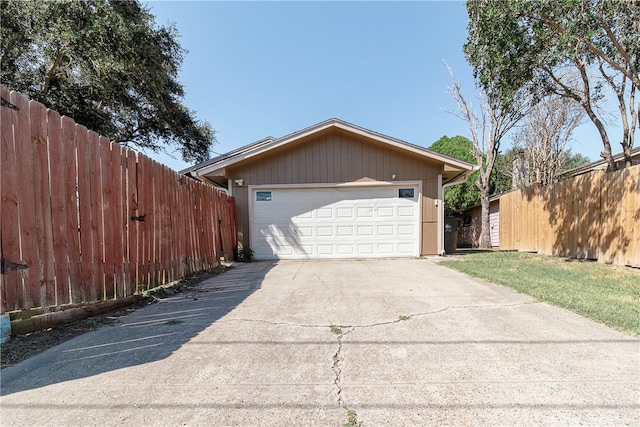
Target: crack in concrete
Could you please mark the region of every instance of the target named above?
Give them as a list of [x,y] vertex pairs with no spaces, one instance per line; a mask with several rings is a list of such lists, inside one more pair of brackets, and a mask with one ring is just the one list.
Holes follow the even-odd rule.
[[336,400],[339,406],[344,409],[348,411],[348,408],[346,404],[342,395],[342,370],[341,366],[342,356],[342,340],[346,335],[355,330],[356,328],[352,327],[345,331],[341,330],[337,337],[337,349],[333,356],[332,370],[334,373],[334,379],[333,383],[336,395]]
[[509,304],[481,305],[450,306],[447,306],[437,310],[406,315],[402,315],[397,319],[390,321],[361,325],[349,325],[351,326],[361,328],[367,328],[394,324],[415,318],[416,317],[428,316],[441,313],[449,310],[458,309],[492,308],[513,307],[536,304],[541,304],[537,301],[531,301],[533,302],[528,302]]
[[292,280],[293,281],[295,281],[297,277],[297,276],[300,272],[303,267],[301,264],[298,269],[294,274]]
[[[441,313],[449,310],[466,309],[498,308],[505,307],[514,307],[527,305],[542,304],[537,301],[509,304],[479,305],[448,306],[432,311],[415,313],[407,315],[400,315],[397,319],[369,324],[351,325],[340,325],[341,328],[368,328],[389,325],[398,323],[418,317],[428,316]],[[230,322],[234,321],[263,323],[275,326],[289,326],[307,328],[329,328],[336,325],[330,321],[326,324],[308,324],[293,322],[277,322],[261,319],[254,319],[241,318],[237,319],[222,319],[217,322]]]

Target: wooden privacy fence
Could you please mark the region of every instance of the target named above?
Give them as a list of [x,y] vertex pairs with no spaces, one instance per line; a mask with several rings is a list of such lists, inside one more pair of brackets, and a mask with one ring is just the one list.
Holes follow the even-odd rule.
[[500,196],[500,248],[506,250],[534,251],[542,254],[585,259],[595,259],[604,263],[640,267],[640,166],[633,166],[611,173],[595,171],[547,186],[535,185]]
[[181,175],[145,156],[123,147],[26,97],[3,87],[1,114],[1,250],[2,256],[1,313],[20,311],[22,318],[98,301],[126,298],[153,287],[177,280],[193,272],[217,266],[222,252],[226,258],[232,257],[236,242],[234,199],[213,188]]

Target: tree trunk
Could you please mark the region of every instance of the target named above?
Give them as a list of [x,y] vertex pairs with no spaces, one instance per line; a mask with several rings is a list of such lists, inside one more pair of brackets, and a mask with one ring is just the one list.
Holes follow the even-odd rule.
[[489,208],[490,204],[489,195],[489,188],[481,190],[481,230],[479,246],[481,248],[491,248],[490,223],[490,219]]

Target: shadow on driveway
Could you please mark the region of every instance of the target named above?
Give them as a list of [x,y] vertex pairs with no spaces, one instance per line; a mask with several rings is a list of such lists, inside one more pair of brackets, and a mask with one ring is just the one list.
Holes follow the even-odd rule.
[[2,369],[1,386],[1,396],[67,381],[88,377],[123,368],[159,361],[168,357],[195,336],[231,311],[260,287],[266,274],[275,266],[276,262],[261,262],[248,264],[241,264],[221,275],[210,278],[191,290],[160,301],[121,318],[118,323],[102,327],[94,331],[86,333],[13,366]]

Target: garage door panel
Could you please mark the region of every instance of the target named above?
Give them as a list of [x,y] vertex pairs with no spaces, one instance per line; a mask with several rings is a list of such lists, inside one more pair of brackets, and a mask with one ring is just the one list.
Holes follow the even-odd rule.
[[398,252],[401,254],[411,254],[415,252],[415,245],[411,243],[399,243],[398,246]]
[[318,244],[317,246],[317,250],[319,255],[333,255],[334,251],[333,250],[333,245],[331,244]]
[[321,207],[323,208],[318,208],[316,211],[316,215],[318,219],[330,219],[334,218],[334,209],[331,207]]
[[416,227],[412,224],[399,224],[398,227],[398,234],[403,235],[412,235],[416,233],[417,232]]
[[337,226],[337,233],[336,233],[338,237],[349,236],[353,236],[353,226]]
[[354,255],[354,249],[353,244],[337,244],[337,253],[341,255]]
[[374,251],[374,244],[370,243],[366,243],[362,244],[357,244],[357,249],[358,253],[365,255],[373,255]]
[[362,207],[358,207],[357,210],[357,218],[372,218],[374,214],[374,210],[373,206],[366,206]]
[[300,246],[299,246],[301,254],[310,257],[314,255],[314,246],[312,245],[302,245]]
[[377,208],[377,216],[382,218],[386,218],[393,217],[394,215],[394,208],[391,206],[381,206]]
[[337,217],[338,218],[353,218],[353,208],[349,207],[338,207],[336,211]]
[[356,227],[357,232],[357,236],[369,237],[374,235],[374,226],[372,225],[360,225]]
[[279,237],[283,237],[285,236],[285,232],[281,229],[272,225],[267,224],[260,230],[259,231],[260,235],[264,237],[266,239],[272,237],[276,238]]
[[398,216],[403,217],[414,217],[415,215],[415,208],[411,206],[399,206],[398,209]]
[[312,227],[298,227],[297,230],[297,235],[300,237],[313,237],[313,232],[314,228]]
[[377,246],[377,252],[384,255],[391,255],[393,252],[393,244],[389,243],[378,243]]
[[333,226],[320,226],[316,227],[317,236],[320,237],[333,237],[334,235],[334,230]]
[[271,208],[263,208],[255,211],[255,217],[256,221],[270,223],[273,219],[273,213]]
[[[254,192],[252,233],[258,259],[281,258],[346,258],[392,256],[418,256],[418,238],[420,219],[417,186],[407,186],[414,191],[399,191],[400,186],[353,188],[346,187],[336,188],[272,189],[262,190],[261,202]],[[401,194],[416,195],[412,198],[398,196]]]
[[380,236],[390,236],[394,235],[394,226],[391,224],[384,224],[382,225],[378,225],[377,228],[377,234]]

